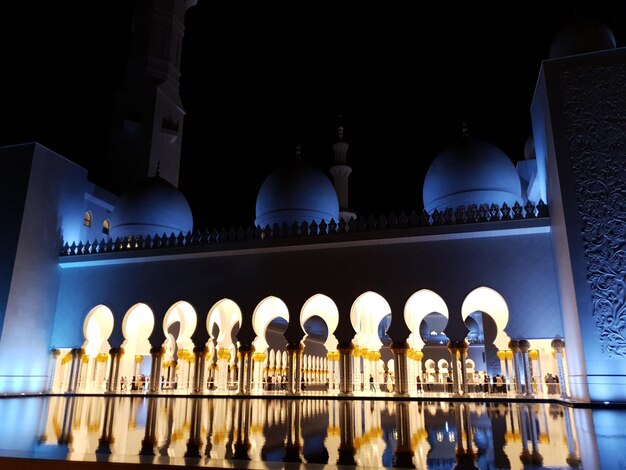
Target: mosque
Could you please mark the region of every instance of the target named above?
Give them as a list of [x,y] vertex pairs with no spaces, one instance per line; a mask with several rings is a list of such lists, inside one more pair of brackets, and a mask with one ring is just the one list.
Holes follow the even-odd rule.
[[126,83],[117,96],[105,185],[90,181],[87,170],[35,142],[1,148],[4,209],[0,295],[0,393],[116,392],[133,384],[155,393],[173,389],[184,392],[257,394],[269,390],[294,396],[311,389],[346,395],[371,389],[409,395],[426,386],[456,394],[468,393],[497,374],[520,396],[541,392],[546,374],[559,378],[560,395],[581,402],[626,402],[626,212],[623,201],[626,190],[626,50],[616,47],[613,35],[603,24],[577,23],[558,34],[541,69],[530,109],[533,132],[525,148],[526,159],[515,165],[503,150],[466,132],[435,157],[423,182],[423,210],[368,219],[350,209],[348,144],[339,125],[334,144],[335,164],[329,169],[315,168],[296,150],[294,158],[268,175],[258,192],[255,218],[246,229],[212,230],[194,226],[192,212],[178,185],[184,112],[178,92],[185,11],[196,2],[140,1]]

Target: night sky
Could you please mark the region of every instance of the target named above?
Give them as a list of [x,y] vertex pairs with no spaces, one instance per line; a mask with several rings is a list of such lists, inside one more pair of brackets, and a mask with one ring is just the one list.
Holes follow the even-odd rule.
[[[426,170],[439,151],[460,135],[463,120],[467,121],[470,134],[498,145],[515,161],[523,158],[524,143],[530,134],[529,108],[541,60],[547,58],[551,39],[574,14],[599,18],[614,30],[618,46],[626,45],[626,1],[567,2],[562,9],[554,2],[509,2],[459,7],[439,2],[420,12],[420,3],[403,6],[376,3],[356,9],[315,5],[306,10],[262,4],[225,6],[203,0],[187,14],[180,94],[187,113],[184,126],[180,187],[192,206],[197,228],[247,225],[253,221],[256,195],[265,177],[280,163],[294,157],[296,144],[302,145],[303,157],[326,172],[333,162],[332,148],[338,116],[342,112],[352,174],[350,178],[350,204],[360,216],[422,209],[421,190]],[[0,145],[37,141],[85,167],[105,155],[114,92],[121,87],[129,51],[130,29],[135,1],[121,0],[106,2],[5,2],[0,5],[0,36],[3,58]]]

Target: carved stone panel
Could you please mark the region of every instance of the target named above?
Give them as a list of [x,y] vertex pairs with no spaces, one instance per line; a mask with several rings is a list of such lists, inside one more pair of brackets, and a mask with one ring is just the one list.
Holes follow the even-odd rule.
[[610,358],[626,358],[626,64],[616,64],[600,67],[580,67],[563,72],[561,76],[562,83],[566,136],[576,187],[577,205],[582,221],[582,236],[587,264],[587,278],[592,291],[593,314],[603,353]]

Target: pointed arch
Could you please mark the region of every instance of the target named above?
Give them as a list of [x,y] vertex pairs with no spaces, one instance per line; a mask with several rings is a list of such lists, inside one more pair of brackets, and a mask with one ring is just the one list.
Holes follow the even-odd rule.
[[[230,299],[226,298],[215,303],[211,308],[207,316],[206,326],[211,340],[215,340],[218,348],[228,348],[233,344],[232,337],[233,327],[241,325],[242,319],[242,315],[241,310],[237,304]],[[214,326],[218,326],[219,332],[217,338],[213,337]]]
[[509,311],[508,306],[503,296],[493,289],[485,286],[482,286],[475,289],[468,294],[464,300],[461,309],[462,317],[464,322],[473,313],[479,311],[489,315],[495,322],[498,330],[494,345],[499,349],[504,350],[508,348],[509,337],[505,331],[509,318]]
[[124,339],[122,346],[126,353],[137,355],[150,355],[151,345],[149,341],[149,337],[154,329],[155,320],[154,315],[149,306],[143,303],[138,303],[131,307],[124,316],[122,323],[122,332]]
[[190,350],[193,350],[194,345],[191,338],[197,326],[197,315],[194,308],[187,301],[179,301],[172,305],[164,317],[163,322],[163,330],[166,338],[174,336],[169,330],[171,326],[178,322],[179,326],[177,334],[174,339],[178,348]]
[[281,318],[289,323],[289,313],[286,305],[280,298],[273,296],[268,296],[259,303],[255,309],[252,318],[252,323],[256,336],[253,342],[256,352],[265,352],[269,346],[266,336],[267,327],[274,319]]
[[321,294],[315,294],[306,301],[301,310],[300,317],[300,323],[303,330],[306,333],[304,326],[307,320],[315,316],[320,317],[325,323],[328,329],[328,335],[324,344],[327,351],[336,351],[338,341],[334,334],[339,322],[339,314],[338,309],[334,301],[328,296]]
[[388,302],[379,294],[372,291],[367,291],[359,296],[352,305],[350,313],[350,319],[356,334],[353,341],[357,347],[366,348],[371,351],[378,351],[382,345],[378,332],[378,327],[382,319],[391,313],[391,308]]
[[420,334],[420,326],[425,317],[432,313],[439,313],[449,320],[449,313],[448,308],[443,298],[433,291],[426,289],[421,289],[413,294],[408,300],[405,305],[404,312],[404,318],[407,325],[411,332],[408,339],[409,346],[417,350],[421,350],[425,344]]
[[94,356],[100,353],[108,353],[111,347],[108,340],[113,331],[114,323],[114,317],[112,311],[106,306],[101,304],[90,310],[85,319],[83,325],[83,333],[85,341],[82,347],[88,356]]

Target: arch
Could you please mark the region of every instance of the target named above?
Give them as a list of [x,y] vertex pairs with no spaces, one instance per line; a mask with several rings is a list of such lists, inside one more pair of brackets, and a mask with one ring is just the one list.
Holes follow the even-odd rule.
[[421,351],[425,344],[420,335],[420,326],[425,317],[432,313],[438,313],[449,319],[449,310],[443,298],[433,291],[426,289],[421,289],[413,294],[406,302],[404,310],[404,316],[405,322],[411,333],[408,338],[409,347]]
[[99,305],[90,310],[83,323],[83,334],[86,340],[82,347],[87,355],[94,356],[100,353],[108,353],[110,346],[108,339],[111,335],[114,325],[114,317],[112,311],[104,305]]
[[191,339],[197,325],[197,315],[193,307],[188,302],[180,301],[170,307],[163,320],[163,330],[166,338],[173,336],[168,329],[177,322],[181,323],[175,338],[177,348],[192,350],[194,345]]
[[273,296],[268,296],[259,303],[255,309],[252,318],[252,323],[256,336],[253,342],[256,352],[265,352],[269,346],[266,339],[266,333],[268,325],[275,319],[280,318],[289,322],[289,313],[286,305],[280,298]]
[[241,308],[231,299],[225,298],[215,303],[209,311],[206,321],[206,328],[209,333],[208,348],[209,367],[208,376],[211,383],[218,391],[225,392],[228,390],[230,375],[230,365],[234,365],[236,360],[236,351],[235,342],[233,338],[235,331],[235,327],[240,328],[242,320]]
[[480,311],[489,315],[495,322],[498,330],[494,345],[499,349],[503,350],[508,349],[508,343],[510,339],[505,331],[509,318],[509,311],[508,306],[504,298],[495,290],[485,286],[482,286],[475,289],[468,294],[464,300],[461,308],[462,318],[464,322],[474,312]]
[[165,353],[162,358],[162,361],[167,364],[167,377],[168,387],[175,381],[175,387],[179,390],[187,390],[193,387],[193,373],[192,366],[195,356],[192,352],[195,345],[191,338],[197,326],[197,315],[194,309],[188,302],[182,301],[178,301],[170,307],[164,317],[162,325],[165,337],[163,345],[165,349]]
[[86,227],[91,227],[92,221],[92,215],[91,211],[88,210],[84,213],[83,224]]
[[125,315],[122,324],[122,333],[125,338],[121,346],[124,350],[124,354],[120,360],[120,371],[119,373],[120,381],[123,377],[126,384],[130,384],[133,377],[141,373],[148,374],[151,361],[143,361],[143,358],[150,355],[151,344],[149,338],[154,328],[155,322],[155,318],[153,313],[149,306],[143,303],[138,303],[131,307]]
[[[230,299],[226,298],[215,303],[211,308],[207,316],[206,325],[210,340],[215,340],[217,348],[229,348],[233,344],[232,335],[233,329],[236,325],[240,326],[242,321],[242,315],[241,310],[237,304]],[[216,325],[219,332],[215,339],[213,332]]]
[[360,348],[366,348],[371,351],[378,351],[383,344],[379,337],[378,328],[379,323],[385,316],[391,314],[391,308],[388,302],[379,294],[372,291],[367,291],[359,296],[352,305],[350,313],[350,319],[353,327],[356,332],[353,343]]
[[110,231],[110,223],[109,219],[104,219],[102,226],[102,233],[105,235],[109,235]]
[[306,321],[315,316],[320,317],[325,323],[328,329],[328,335],[324,344],[327,351],[335,351],[337,347],[338,341],[334,334],[339,322],[339,314],[338,309],[334,301],[327,296],[322,294],[315,294],[306,301],[302,308],[300,315],[300,323],[306,336],[306,331],[304,328]]
[[154,328],[155,320],[153,312],[146,304],[138,303],[129,309],[124,317],[122,324],[122,333],[125,339],[122,345],[126,353],[137,355],[149,355],[151,346],[148,338],[151,334]]

